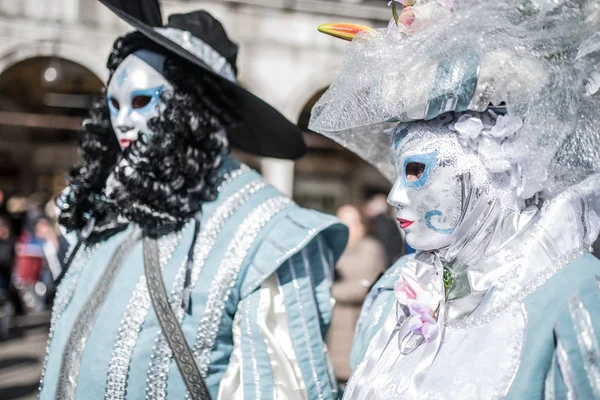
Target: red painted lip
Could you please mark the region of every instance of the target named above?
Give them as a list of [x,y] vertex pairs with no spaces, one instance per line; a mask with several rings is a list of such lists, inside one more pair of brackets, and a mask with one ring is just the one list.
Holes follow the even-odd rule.
[[120,139],[120,144],[122,148],[126,148],[130,145],[132,141],[128,139]]
[[413,224],[414,221],[407,220],[405,219],[399,218],[397,219],[400,225],[400,228],[404,229],[408,227]]

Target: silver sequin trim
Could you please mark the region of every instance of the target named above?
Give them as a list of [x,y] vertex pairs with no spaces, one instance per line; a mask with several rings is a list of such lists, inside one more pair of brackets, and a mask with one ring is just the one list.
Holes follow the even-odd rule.
[[[128,373],[133,352],[146,316],[151,303],[145,276],[142,274],[127,305],[126,310],[119,326],[109,364],[105,400],[115,400],[125,398]],[[178,232],[173,232],[159,239],[159,252],[160,266],[164,269],[181,240],[184,232],[190,224],[188,223]]]
[[109,263],[81,310],[74,324],[64,349],[55,396],[55,400],[70,400],[75,398],[81,360],[89,336],[101,308],[105,301],[114,280],[128,253],[141,236],[141,230],[136,225],[123,242],[118,246]]
[[206,304],[204,314],[200,322],[194,348],[194,353],[201,373],[206,376],[210,362],[210,355],[213,348],[220,324],[224,308],[246,256],[260,232],[272,218],[284,208],[293,204],[289,198],[282,196],[266,200],[252,211],[239,227],[227,249],[224,257],[221,262],[216,275],[211,285]]
[[574,372],[571,365],[566,351],[563,346],[559,340],[556,347],[556,352],[558,363],[567,391],[567,398],[570,400],[575,400],[578,398],[577,394],[575,390],[574,382],[575,382]]
[[65,285],[61,285],[59,292],[57,294],[55,302],[53,306],[53,311],[52,320],[55,322],[60,319],[69,304],[76,289],[85,266],[88,264],[96,250],[99,248],[99,243],[91,247],[86,247],[83,252],[80,251],[66,275],[65,278]]
[[513,304],[522,302],[524,298],[533,292],[543,284],[562,268],[589,251],[588,246],[584,249],[577,249],[570,252],[565,256],[555,261],[550,265],[545,268],[521,289],[508,297],[497,306],[487,311],[482,315],[471,315],[463,318],[448,322],[446,326],[455,329],[466,329],[487,323],[503,315],[509,308]]
[[244,316],[246,324],[246,333],[249,341],[250,347],[250,354],[252,362],[252,370],[255,388],[255,399],[260,400],[262,397],[261,384],[261,380],[260,375],[258,369],[258,363],[256,355],[256,348],[253,335],[251,321],[251,311],[253,308],[252,301],[252,297],[249,297],[246,301],[243,307]]
[[189,32],[170,27],[168,28],[154,28],[155,31],[173,41],[197,57],[210,67],[215,72],[224,78],[235,83],[235,74],[231,65],[224,57],[209,45],[200,39],[194,36]]
[[590,313],[583,304],[578,294],[575,294],[572,298],[569,305],[570,315],[577,338],[577,340],[583,361],[583,365],[595,397],[600,399],[600,370],[598,364],[600,361],[600,349],[597,340]]
[[47,342],[40,380],[39,391],[43,387],[49,355],[50,348],[53,335],[57,321],[61,318],[69,303],[75,291],[84,268],[90,261],[94,253],[98,248],[100,244],[96,244],[91,247],[86,247],[77,254],[64,278],[63,282],[57,290],[57,294],[52,309],[52,314]]
[[[247,184],[227,198],[216,210],[201,230],[194,249],[194,263],[192,269],[190,288],[193,288],[197,282],[201,272],[219,234],[225,224],[235,213],[253,194],[266,187],[266,183],[257,179]],[[163,334],[159,331],[152,353],[151,360],[147,372],[146,399],[166,398],[166,392],[168,373],[172,354]],[[184,260],[177,273],[171,293],[171,305],[181,324],[184,315],[184,311],[181,306],[187,260]]]
[[251,170],[246,164],[240,164],[239,167],[228,172],[223,176],[222,181],[219,186],[218,185],[217,192],[219,193],[223,190],[225,186],[232,182],[235,179],[245,173]]

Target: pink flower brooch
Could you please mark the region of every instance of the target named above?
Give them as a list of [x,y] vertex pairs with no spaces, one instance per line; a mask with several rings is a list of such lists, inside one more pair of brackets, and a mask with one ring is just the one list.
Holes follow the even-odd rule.
[[405,322],[410,330],[416,335],[422,336],[427,343],[435,339],[439,333],[439,329],[437,321],[437,314],[440,303],[443,299],[443,295],[439,293],[434,289],[433,284],[423,285],[410,269],[404,268],[401,272],[401,278],[394,283],[394,293],[398,303],[407,307],[410,313],[409,317]]

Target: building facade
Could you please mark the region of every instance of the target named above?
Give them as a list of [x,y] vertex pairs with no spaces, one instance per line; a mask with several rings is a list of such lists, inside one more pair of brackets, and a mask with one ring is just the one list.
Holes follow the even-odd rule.
[[[26,194],[38,190],[55,193],[64,183],[64,173],[76,159],[75,143],[79,124],[95,95],[101,95],[108,73],[104,65],[115,38],[131,29],[95,0],[0,0],[0,188],[8,192]],[[163,16],[205,8],[223,23],[229,35],[240,47],[238,60],[239,82],[279,110],[289,119],[305,127],[312,104],[339,73],[346,43],[319,34],[315,28],[321,23],[345,21],[385,27],[390,14],[383,1],[269,0],[230,1],[226,0],[161,0]],[[269,180],[304,204],[330,212],[342,202],[363,200],[371,192],[385,191],[389,185],[378,173],[344,149],[315,134],[306,133],[310,151],[306,157],[294,163],[239,155],[261,171]]]

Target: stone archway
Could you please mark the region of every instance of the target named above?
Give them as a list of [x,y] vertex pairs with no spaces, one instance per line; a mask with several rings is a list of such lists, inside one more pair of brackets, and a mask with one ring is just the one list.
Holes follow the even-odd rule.
[[0,58],[0,75],[6,70],[19,63],[33,58],[42,57],[49,57],[61,59],[73,62],[85,68],[104,83],[108,78],[108,72],[105,66],[106,62],[106,58],[104,54],[100,54],[96,52],[89,52],[87,49],[62,43],[46,41],[35,41],[30,43],[20,45],[12,48],[5,52]]
[[54,194],[64,186],[64,175],[77,158],[76,141],[81,121],[85,117],[94,98],[102,94],[104,86],[98,76],[84,66],[61,57],[36,56],[17,61],[24,53],[8,55],[1,59],[0,90],[0,153],[0,188],[10,194],[14,193],[25,195],[41,191],[50,195]]

